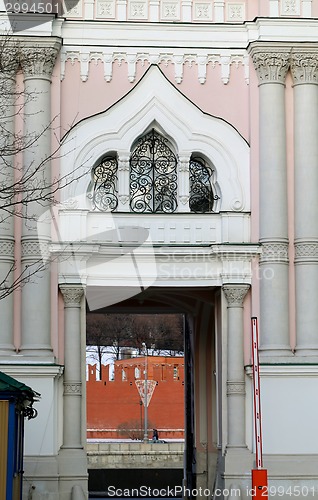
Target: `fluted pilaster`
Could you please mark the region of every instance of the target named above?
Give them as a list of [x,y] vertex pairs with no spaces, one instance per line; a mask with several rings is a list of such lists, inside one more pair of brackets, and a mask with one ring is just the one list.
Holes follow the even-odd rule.
[[249,285],[241,284],[228,284],[223,286],[223,291],[227,300],[228,342],[227,367],[227,401],[228,423],[228,436],[227,447],[246,447],[245,432],[245,384],[244,361],[243,317],[243,301],[249,289]]
[[318,176],[317,160],[318,156],[318,51],[318,45],[295,47],[291,54],[291,70],[294,84],[295,170],[295,273],[296,295],[296,330],[297,340],[296,351],[297,355],[318,355],[318,340],[317,336],[318,312],[317,304],[318,298],[318,200],[317,196]]
[[275,46],[260,42],[255,42],[250,45],[250,52],[259,80],[260,116],[260,179],[259,183],[260,191],[259,211],[260,215],[260,241],[263,253],[260,259],[260,349],[262,355],[290,355],[289,324],[289,291],[288,250],[288,221],[287,188],[286,141],[285,110],[285,78],[290,65],[290,47],[281,43]]

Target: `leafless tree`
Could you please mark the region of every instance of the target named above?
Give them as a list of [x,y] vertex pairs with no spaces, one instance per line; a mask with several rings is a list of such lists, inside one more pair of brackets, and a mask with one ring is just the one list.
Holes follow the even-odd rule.
[[174,314],[168,315],[157,314],[149,315],[87,313],[87,339],[88,351],[95,359],[98,365],[98,369],[101,377],[102,367],[105,356],[114,360],[119,359],[123,348],[130,348],[137,351],[140,355],[144,353],[143,343],[147,345],[147,355],[167,355],[171,356],[182,355],[184,350],[183,337],[183,320],[181,315]]
[[[13,220],[21,219],[23,224],[35,227],[40,213],[51,209],[58,201],[60,192],[71,182],[76,182],[83,173],[75,173],[72,177],[59,175],[54,176],[48,175],[50,162],[59,158],[61,145],[57,129],[55,134],[54,145],[50,154],[43,158],[34,155],[33,159],[26,162],[25,157],[26,152],[32,150],[36,151],[37,145],[45,135],[52,134],[55,128],[55,118],[36,132],[27,130],[25,125],[27,113],[31,103],[36,102],[38,96],[36,92],[26,90],[25,86],[17,87],[15,78],[23,59],[22,42],[13,36],[5,34],[0,36],[0,236],[4,236],[10,232],[10,226]],[[0,299],[4,298],[33,278],[40,275],[49,262],[40,258],[18,272],[15,260],[0,273]],[[35,112],[34,119],[36,123],[37,117]]]

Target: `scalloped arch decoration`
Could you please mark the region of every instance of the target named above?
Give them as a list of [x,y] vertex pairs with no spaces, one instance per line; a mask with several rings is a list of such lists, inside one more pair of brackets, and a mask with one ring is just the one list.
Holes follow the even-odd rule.
[[62,148],[61,167],[61,175],[77,175],[87,173],[61,191],[64,201],[76,198],[78,208],[89,208],[86,195],[91,169],[99,158],[109,151],[117,151],[119,155],[125,156],[129,155],[133,142],[154,122],[175,142],[178,156],[190,155],[194,151],[207,157],[213,164],[221,196],[220,210],[227,211],[246,212],[250,211],[250,185],[249,146],[236,129],[222,119],[205,114],[170,83],[157,66],[151,66],[136,86],[119,101],[102,113],[85,119],[72,128],[65,138]]

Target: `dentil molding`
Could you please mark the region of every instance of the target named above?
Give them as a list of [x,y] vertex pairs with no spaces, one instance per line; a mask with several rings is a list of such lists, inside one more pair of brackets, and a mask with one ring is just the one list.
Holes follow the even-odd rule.
[[127,78],[132,84],[135,80],[136,76],[137,62],[143,66],[155,64],[167,66],[171,64],[174,66],[175,74],[175,82],[178,84],[182,83],[184,66],[195,66],[197,70],[197,78],[202,85],[206,82],[208,67],[216,68],[221,66],[221,82],[226,85],[229,82],[231,73],[231,67],[238,68],[240,65],[244,67],[244,77],[246,84],[249,84],[249,57],[244,49],[237,49],[232,51],[219,49],[217,52],[180,52],[179,48],[177,52],[162,52],[155,49],[142,52],[125,50],[118,52],[118,50],[109,48],[105,49],[92,49],[73,47],[63,47],[61,51],[61,80],[64,80],[66,71],[66,62],[69,61],[73,66],[76,62],[80,62],[80,75],[83,82],[87,81],[89,77],[90,64],[103,64],[105,81],[110,82],[112,78],[114,64],[122,65],[125,64],[127,68]]

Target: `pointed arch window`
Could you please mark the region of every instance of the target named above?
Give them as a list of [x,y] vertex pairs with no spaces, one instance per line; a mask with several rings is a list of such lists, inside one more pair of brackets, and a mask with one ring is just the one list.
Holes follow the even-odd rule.
[[189,176],[190,190],[189,203],[190,211],[196,213],[204,213],[213,212],[216,200],[220,197],[214,192],[212,180],[214,170],[207,164],[203,158],[196,156],[191,156],[189,164]]
[[118,205],[117,186],[117,179],[118,163],[116,155],[110,155],[104,157],[99,164],[95,166],[92,170],[91,192],[87,195],[92,201],[93,209],[103,211],[115,211]]
[[163,137],[154,129],[152,130],[139,139],[131,154],[130,161],[130,207],[133,212],[140,213],[173,213],[177,208],[177,158],[167,140]]

